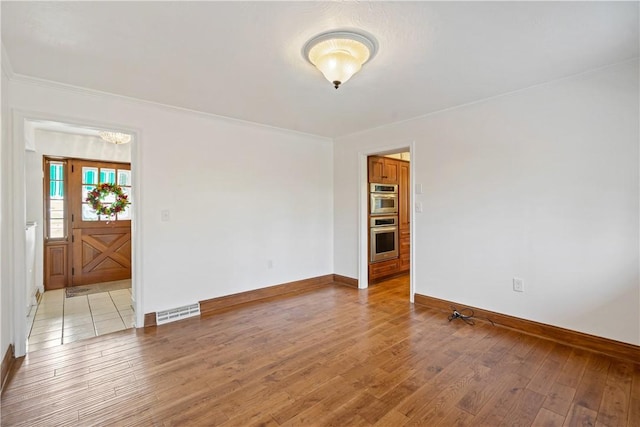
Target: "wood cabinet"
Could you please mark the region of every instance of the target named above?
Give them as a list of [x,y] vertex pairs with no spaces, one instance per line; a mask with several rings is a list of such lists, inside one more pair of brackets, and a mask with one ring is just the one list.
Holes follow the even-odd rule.
[[399,258],[400,262],[399,266],[399,270],[404,272],[410,270],[410,230],[400,230],[399,247]]
[[399,195],[399,247],[400,271],[409,271],[410,267],[410,220],[411,214],[410,185],[410,163],[405,161],[399,161],[399,183],[398,187]]
[[381,279],[398,274],[400,271],[400,258],[379,262],[369,264],[369,281],[374,282]]
[[367,180],[371,183],[399,184],[399,165],[400,161],[394,159],[377,156],[369,156],[368,161],[368,173],[369,179]]
[[401,230],[410,230],[410,181],[409,176],[410,170],[410,166],[409,162],[403,161],[399,161],[399,184],[398,188],[399,200],[399,226]]

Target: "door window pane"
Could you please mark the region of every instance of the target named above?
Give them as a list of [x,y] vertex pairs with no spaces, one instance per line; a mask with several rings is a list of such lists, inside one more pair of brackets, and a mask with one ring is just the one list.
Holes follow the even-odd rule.
[[130,220],[131,218],[131,211],[130,209],[131,205],[128,205],[123,211],[117,214],[117,219],[120,220]]
[[118,170],[118,185],[123,186],[131,186],[131,172],[128,170]]
[[82,220],[85,221],[98,221],[98,217],[95,210],[90,206],[87,204],[82,204]]
[[118,183],[121,187],[124,194],[127,195],[127,200],[129,201],[129,205],[125,209],[125,210],[117,214],[117,220],[130,220],[131,218],[132,197],[131,186],[131,171],[118,169],[117,173],[118,177]]
[[83,167],[82,170],[82,182],[85,184],[98,184],[98,168],[92,167]]
[[50,202],[49,213],[50,218],[63,219],[64,217],[64,201],[62,200],[51,200]]
[[51,162],[50,165],[50,180],[55,180],[59,181],[63,180],[63,164],[60,162]]
[[49,219],[49,238],[54,239],[65,238],[64,229],[64,219]]
[[130,205],[132,201],[131,192],[131,188],[129,187],[121,187],[124,194],[127,195],[127,199],[130,203]]
[[100,168],[100,183],[104,183],[115,184],[116,182],[116,178],[115,169]]
[[116,198],[116,197],[113,193],[109,193],[102,198],[102,202],[104,206],[109,205],[115,202]]
[[64,195],[64,182],[62,181],[57,181],[51,180],[50,183],[50,198],[53,199],[63,199]]
[[84,185],[82,189],[82,195],[81,195],[83,203],[85,201],[89,194],[89,192],[93,191],[95,188],[95,186],[85,185]]
[[130,187],[122,187],[123,193],[128,196],[127,197],[128,201],[130,202],[125,209],[121,212],[117,214],[117,219],[120,220],[130,220],[131,218],[131,210],[132,206],[131,189]]

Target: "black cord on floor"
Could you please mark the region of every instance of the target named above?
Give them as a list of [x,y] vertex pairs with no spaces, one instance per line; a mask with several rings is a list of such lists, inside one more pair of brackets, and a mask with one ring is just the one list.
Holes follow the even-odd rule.
[[451,321],[455,319],[462,319],[466,323],[470,325],[475,325],[474,317],[477,319],[481,319],[486,320],[494,326],[496,325],[490,318],[485,318],[475,317],[475,313],[472,309],[466,308],[459,310],[455,307],[451,306],[452,310],[453,310],[452,314],[448,318],[448,320]]

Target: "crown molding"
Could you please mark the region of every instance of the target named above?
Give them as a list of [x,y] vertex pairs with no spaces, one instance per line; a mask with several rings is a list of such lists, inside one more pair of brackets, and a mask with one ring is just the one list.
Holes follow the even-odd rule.
[[12,79],[15,75],[8,55],[4,46],[4,44],[0,43],[1,55],[0,66],[2,70],[2,72],[6,75],[8,79]]
[[123,95],[59,82],[25,75],[12,72],[10,80],[13,82],[31,85],[94,97],[108,97],[141,106],[153,107],[168,112],[181,113],[211,120],[217,120],[226,122],[230,124],[248,126],[258,129],[275,131],[291,135],[302,136],[322,140],[329,142],[333,142],[333,138],[326,136],[313,134],[245,120],[191,109]]

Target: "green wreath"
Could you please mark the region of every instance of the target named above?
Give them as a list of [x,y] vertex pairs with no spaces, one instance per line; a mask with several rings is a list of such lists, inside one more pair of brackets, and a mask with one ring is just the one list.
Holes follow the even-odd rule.
[[[85,201],[95,210],[98,215],[105,215],[111,217],[118,213],[123,211],[130,203],[127,196],[119,185],[115,184],[104,183],[97,186],[96,188],[89,192]],[[115,202],[108,205],[103,204],[103,199],[112,193],[116,198]]]

